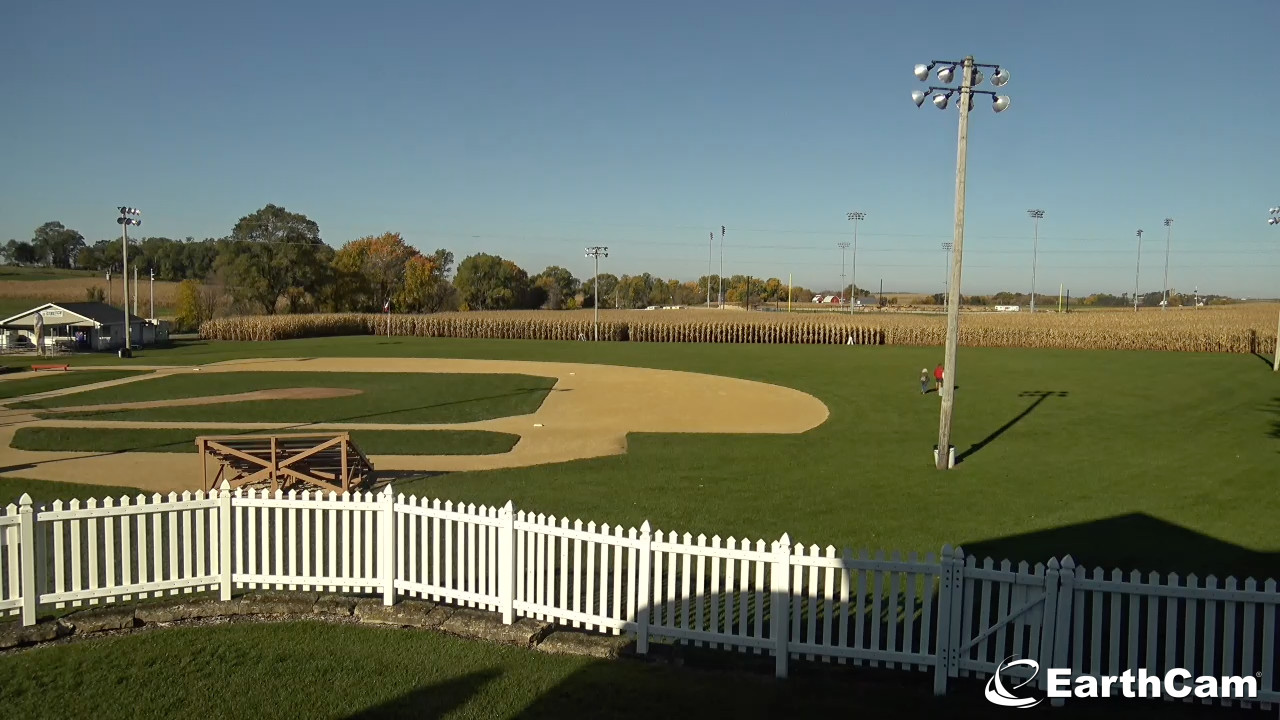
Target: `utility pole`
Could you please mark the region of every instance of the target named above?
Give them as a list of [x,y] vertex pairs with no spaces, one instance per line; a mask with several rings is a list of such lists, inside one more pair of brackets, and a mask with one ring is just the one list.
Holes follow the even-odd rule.
[[1136,234],[1138,239],[1138,256],[1135,274],[1134,308],[1135,312],[1139,311],[1138,295],[1139,291],[1139,280],[1142,236],[1144,231],[1142,229],[1138,229]]
[[851,292],[853,296],[853,300],[850,304],[850,315],[853,311],[853,307],[856,302],[857,297],[856,274],[857,242],[857,238],[858,222],[866,217],[866,212],[855,211],[847,213],[847,218],[854,223],[853,248],[853,256],[852,265],[850,273],[851,277]]
[[138,288],[139,284],[138,279],[138,270],[136,262],[133,267],[133,278],[134,282],[133,299],[133,313],[136,317],[138,313]]
[[1173,223],[1173,218],[1164,218],[1164,224],[1167,228],[1166,249],[1166,253],[1164,271],[1164,288],[1163,295],[1164,303],[1162,307],[1162,311],[1168,310],[1169,302],[1169,287],[1168,280],[1169,258],[1171,239],[1171,227]]
[[844,270],[845,266],[845,250],[850,247],[850,242],[841,242],[837,244],[841,251],[842,262],[841,269],[841,287],[840,291],[841,303],[843,304],[845,300],[844,292],[845,284],[845,274]]
[[1044,211],[1037,209],[1027,210],[1029,216],[1033,218],[1034,231],[1033,250],[1033,262],[1031,292],[1030,307],[1030,313],[1035,313],[1036,295],[1036,272],[1038,252],[1038,221],[1044,217]]
[[600,300],[599,296],[598,277],[599,258],[608,256],[608,248],[603,246],[594,246],[586,248],[586,256],[594,259],[593,297],[594,315],[594,341],[599,341],[599,331],[598,327],[599,319],[599,308]]
[[[917,65],[914,72],[917,80],[926,81],[934,66],[941,64],[947,66],[938,69],[938,79],[944,83],[952,82],[956,66],[960,65],[960,88],[930,88],[930,92],[938,91],[932,102],[940,109],[945,109],[951,95],[958,93],[959,118],[957,148],[954,238],[947,292],[948,316],[938,442],[936,450],[936,469],[951,469],[951,431],[955,385],[965,208],[968,133],[969,117],[975,92],[972,87],[981,83],[983,78],[977,67],[993,67],[992,85],[1002,87],[1009,81],[1009,74],[1003,67],[991,65],[977,65],[972,56],[966,56],[962,63],[951,61],[934,61],[927,65]],[[986,91],[976,91],[993,97],[993,111],[1000,113],[1010,105],[1010,98]],[[921,106],[928,93],[917,90],[911,94],[917,107]]]
[[118,207],[120,215],[117,221],[122,227],[122,245],[124,296],[124,346],[121,351],[120,356],[124,358],[132,357],[130,337],[130,326],[128,282],[128,271],[129,267],[127,249],[128,240],[127,235],[127,227],[131,225],[140,227],[141,221],[135,217],[128,217],[140,215],[140,211],[135,208],[122,206]]
[[[1273,372],[1280,372],[1280,317],[1278,317],[1276,343],[1273,352]],[[1274,207],[1269,210],[1271,216],[1268,220],[1268,224],[1274,226],[1280,226],[1280,207]]]

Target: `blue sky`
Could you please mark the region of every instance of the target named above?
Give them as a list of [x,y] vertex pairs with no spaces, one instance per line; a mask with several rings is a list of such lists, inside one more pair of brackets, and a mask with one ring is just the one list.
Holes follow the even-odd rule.
[[1268,207],[1279,204],[1274,138],[1280,98],[1275,88],[1277,4],[1274,0],[974,3],[911,2],[461,2],[92,2],[51,0],[10,9],[3,70],[5,162],[0,175],[0,239],[29,239],[35,226],[56,218],[94,240],[116,235],[115,206],[128,203],[144,210],[142,235],[225,236],[238,218],[272,202],[310,216],[333,246],[364,235],[396,230],[424,251],[446,246],[460,259],[479,251],[501,254],[533,272],[555,263],[589,275],[585,245],[610,246],[601,270],[693,279],[708,269],[708,232],[715,230],[713,270],[719,272],[720,225],[725,225],[725,273],[780,277],[814,289],[839,285],[840,242],[853,239],[847,210],[867,212],[858,232],[858,285],[905,291],[942,291],[954,206],[957,111],[911,104],[914,63],[964,57],[1009,68],[1011,109],[998,115],[979,97],[971,116],[964,291],[1029,290],[1032,254],[1030,208],[1042,208],[1037,290],[1132,291],[1139,229],[1144,229],[1141,291],[1162,288],[1166,217],[1174,217],[1170,286],[1247,296],[1280,295],[1280,228],[1264,224]]

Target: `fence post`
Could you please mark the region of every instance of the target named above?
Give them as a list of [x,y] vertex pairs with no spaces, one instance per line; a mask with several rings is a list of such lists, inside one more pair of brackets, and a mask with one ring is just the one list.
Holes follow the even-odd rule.
[[1051,558],[1047,564],[1045,574],[1045,593],[1042,608],[1042,617],[1040,630],[1039,657],[1035,659],[1043,670],[1036,675],[1041,690],[1048,690],[1048,669],[1053,667],[1054,649],[1057,625],[1060,576],[1060,565],[1057,558]]
[[233,559],[232,514],[233,510],[232,499],[229,482],[224,479],[218,492],[219,546],[220,601],[226,602],[232,600]]
[[379,500],[378,545],[379,573],[383,588],[383,606],[392,606],[395,600],[395,573],[396,569],[395,556],[395,501],[391,485],[387,484],[384,488]]
[[954,574],[953,551],[951,545],[943,545],[939,561],[939,589],[937,614],[934,683],[934,696],[941,696],[946,694],[949,663],[951,648],[951,631],[952,579]]
[[21,575],[21,619],[24,626],[35,625],[39,590],[36,583],[37,556],[34,530],[35,520],[32,500],[28,493],[24,493],[19,500],[19,540]]
[[789,653],[788,648],[789,641],[791,582],[790,565],[792,546],[789,534],[784,534],[781,539],[774,543],[775,558],[772,565],[770,582],[771,598],[770,626],[775,646],[775,674],[777,678],[786,678],[788,674]]
[[640,546],[638,550],[638,565],[637,586],[632,604],[632,610],[637,630],[636,652],[643,655],[647,653],[649,640],[649,623],[651,611],[651,568],[652,536],[650,524],[646,519],[640,529]]
[[961,654],[961,647],[965,639],[961,635],[964,626],[963,619],[965,605],[965,570],[967,566],[966,557],[962,547],[956,546],[952,559],[953,567],[951,586],[950,636],[948,643],[948,677],[959,677]]
[[514,557],[515,535],[514,520],[515,514],[513,501],[509,500],[499,511],[500,525],[498,535],[498,585],[499,601],[503,624],[508,625],[512,624],[514,619]]
[[[1062,561],[1059,579],[1058,598],[1056,606],[1056,624],[1052,660],[1052,667],[1062,668],[1070,667],[1069,652],[1074,596],[1074,584],[1076,569],[1073,559],[1068,554]],[[1051,698],[1051,706],[1063,706],[1064,698]]]

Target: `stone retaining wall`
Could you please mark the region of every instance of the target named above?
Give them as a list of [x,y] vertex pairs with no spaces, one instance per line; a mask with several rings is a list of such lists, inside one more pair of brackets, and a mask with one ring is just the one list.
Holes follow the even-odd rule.
[[254,591],[225,602],[211,598],[174,598],[172,602],[148,602],[89,608],[31,626],[0,622],[0,651],[101,634],[214,619],[254,618],[264,620],[313,619],[397,627],[430,629],[458,636],[524,647],[552,653],[571,654],[611,659],[634,654],[634,641],[631,637],[587,633],[524,617],[506,626],[497,613],[413,599],[402,599],[390,607],[383,604],[382,598],[305,592]]

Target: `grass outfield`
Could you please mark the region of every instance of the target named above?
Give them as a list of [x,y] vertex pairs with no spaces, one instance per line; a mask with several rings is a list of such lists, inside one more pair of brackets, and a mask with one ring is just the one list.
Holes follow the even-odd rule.
[[16,504],[24,493],[30,495],[35,504],[46,503],[56,500],[62,500],[113,497],[117,498],[123,496],[135,497],[139,494],[144,494],[149,497],[153,494],[137,488],[67,483],[0,476],[0,506]]
[[[201,435],[259,434],[261,430],[168,428],[158,429],[46,427],[29,426],[19,428],[10,444],[15,449],[35,451],[142,452],[196,453],[195,438]],[[351,431],[352,439],[361,450],[370,455],[469,455],[498,454],[510,451],[520,439],[518,435],[486,431],[464,430],[424,430],[420,431],[372,430]]]
[[[244,623],[164,629],[0,655],[0,706],[13,718],[246,718],[528,718],[712,718],[847,717],[852,711],[870,717],[995,717],[977,681],[954,681],[947,698],[933,698],[930,691],[931,674],[894,671],[867,682],[871,672],[796,664],[791,679],[778,683],[768,671],[712,669],[691,652],[684,667],[629,661],[609,662],[457,638],[436,632],[303,622],[275,624]],[[1238,711],[1159,700],[1076,700],[1052,711],[1054,718],[1130,718],[1251,717]]]
[[138,383],[11,405],[16,408],[39,409],[210,396],[280,388],[315,387],[352,388],[363,392],[353,396],[323,399],[245,401],[211,405],[58,413],[55,417],[120,420],[230,422],[299,422],[447,423],[476,421],[536,412],[556,379],[521,375],[394,373],[237,372],[171,375]]
[[[946,542],[979,554],[1037,561],[1070,553],[1081,563],[1187,574],[1280,576],[1280,541],[1273,529],[1280,504],[1274,485],[1280,441],[1280,376],[1252,355],[960,348],[954,438],[962,464],[952,472],[933,470],[931,452],[937,438],[938,397],[919,394],[918,372],[941,361],[940,348],[555,342],[363,337],[255,343],[199,343],[145,353],[147,363],[199,363],[243,357],[427,356],[597,363],[705,372],[780,384],[814,394],[831,409],[824,425],[800,436],[632,434],[626,455],[531,468],[450,474],[402,484],[403,489],[457,501],[499,504],[511,499],[524,510],[634,526],[648,518],[655,528],[771,540],[788,531],[797,542],[934,553]],[[128,363],[111,355],[106,364]]]
[[[55,390],[127,377],[148,371],[112,370],[93,370],[95,371],[55,372],[51,371],[47,374],[39,376],[15,379],[0,379],[0,400]],[[38,364],[46,360],[32,357],[32,364]]]

